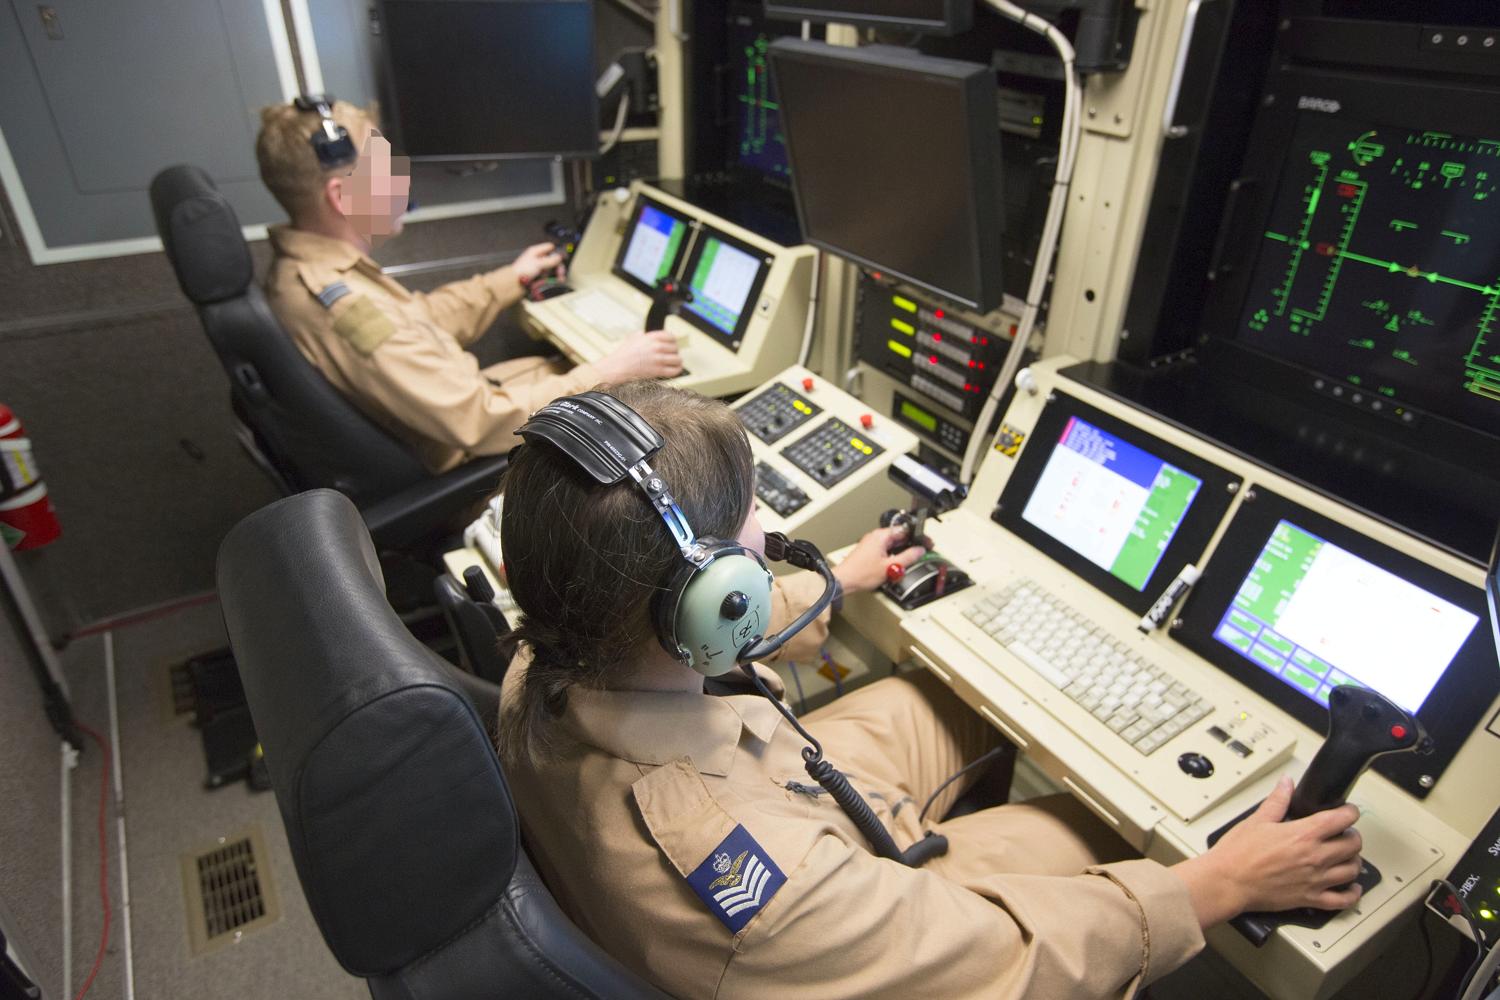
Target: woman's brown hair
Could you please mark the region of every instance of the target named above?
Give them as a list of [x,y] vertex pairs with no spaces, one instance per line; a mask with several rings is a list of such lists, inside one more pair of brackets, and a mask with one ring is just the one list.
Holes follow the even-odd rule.
[[[545,758],[555,747],[552,719],[562,713],[570,686],[601,686],[612,669],[626,666],[654,636],[649,607],[683,557],[668,529],[633,480],[601,487],[551,444],[536,441],[516,450],[505,474],[501,538],[507,581],[522,614],[516,628],[502,640],[502,656],[512,656],[524,645],[531,655],[519,692],[507,699],[499,719],[498,740],[502,757],[509,761]],[[744,429],[733,412],[717,401],[648,380],[614,387],[609,393],[635,410],[665,438],[665,445],[649,462],[667,483],[698,537],[734,538],[749,512],[753,494],[752,458]]]

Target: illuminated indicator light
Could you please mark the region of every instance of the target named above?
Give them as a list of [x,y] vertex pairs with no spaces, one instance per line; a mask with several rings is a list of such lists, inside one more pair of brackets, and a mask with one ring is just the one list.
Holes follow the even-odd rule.
[[874,279],[878,281],[883,280],[883,274],[878,271],[872,271],[871,275]]
[[967,362],[967,366],[971,369],[975,368],[976,362],[972,360]]
[[935,309],[934,314],[937,318],[941,319],[945,317],[945,311],[941,309]]
[[915,313],[919,310],[917,304],[913,301],[904,297],[898,296],[892,296],[892,303],[898,308],[910,313]]
[[1495,916],[1494,912],[1486,908],[1480,908],[1478,911],[1478,915],[1485,920],[1494,920]]
[[1238,717],[1240,721],[1248,720],[1249,716],[1247,712],[1241,711]]
[[856,437],[850,439],[850,443],[855,447],[862,450],[867,447],[863,441]]
[[942,338],[941,333],[935,332],[932,335],[934,342],[940,342]]
[[932,365],[938,365],[938,356],[934,354],[929,357],[929,360]]
[[799,411],[807,415],[811,415],[811,409],[809,405],[801,400],[794,400],[792,405]]
[[985,370],[985,363],[981,361],[977,363],[977,367],[981,370]]
[[888,340],[887,344],[888,348],[904,358],[910,359],[913,353],[911,349],[905,345],[893,340]]
[[1390,735],[1395,739],[1400,740],[1405,738],[1407,734],[1407,728],[1399,724],[1393,724],[1390,729]]
[[902,333],[909,336],[914,335],[915,329],[912,325],[902,320],[893,317],[890,322],[893,328]]

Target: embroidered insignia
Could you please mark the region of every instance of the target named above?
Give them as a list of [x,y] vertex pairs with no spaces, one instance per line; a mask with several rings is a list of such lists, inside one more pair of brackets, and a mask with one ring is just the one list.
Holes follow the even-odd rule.
[[732,933],[739,933],[786,882],[786,877],[767,853],[740,824],[734,829],[687,878],[689,884],[710,910]]
[[329,309],[338,301],[346,295],[351,294],[351,290],[346,283],[339,281],[329,285],[319,292],[316,296],[325,309]]

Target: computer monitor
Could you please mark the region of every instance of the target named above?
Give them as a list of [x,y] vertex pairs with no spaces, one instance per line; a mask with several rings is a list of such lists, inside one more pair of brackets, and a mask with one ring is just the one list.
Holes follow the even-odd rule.
[[416,159],[485,159],[546,156],[585,157],[598,155],[599,115],[595,87],[593,4],[586,0],[380,0],[380,22],[388,89],[400,151]]
[[1419,777],[1438,776],[1500,690],[1500,676],[1489,630],[1477,628],[1485,611],[1483,591],[1259,486],[1230,524],[1197,585],[1179,613],[1182,626],[1171,634],[1189,647],[1315,730],[1324,730],[1329,692],[1346,683],[1371,688],[1419,717],[1437,743],[1435,754],[1397,765],[1388,774],[1416,794],[1426,794]]
[[733,124],[729,165],[783,186],[788,182],[790,169],[778,100],[768,61],[768,50],[775,36],[766,26],[749,17],[730,15],[727,30],[728,61],[725,78],[728,82],[729,114]]
[[1239,483],[1226,471],[1066,394],[1057,393],[1042,412],[991,517],[1138,614],[1145,612],[1183,567],[1199,558]]
[[800,223],[807,242],[985,313],[1002,301],[1002,264],[999,136],[994,72],[986,65],[926,56],[906,48],[879,46],[856,48],[780,38],[769,49],[792,170],[792,185]]
[[974,0],[766,0],[765,7],[768,17],[818,22],[851,24],[864,27],[888,28],[942,35],[951,35],[966,31],[972,26]]
[[[1296,396],[1309,390],[1365,412],[1347,417],[1420,447],[1419,436],[1447,442],[1459,428],[1500,438],[1500,212],[1500,134],[1493,133],[1493,94],[1436,80],[1407,82],[1372,79],[1365,74],[1292,69],[1279,72],[1257,118],[1239,176],[1247,179],[1226,208],[1204,324],[1230,351],[1229,363],[1273,387]],[[1254,352],[1253,367],[1235,362],[1235,352]],[[1430,426],[1429,416],[1457,426]]]
[[701,228],[683,272],[684,282],[694,298],[683,307],[679,315],[732,350],[738,350],[773,260],[764,253],[705,224]]
[[682,254],[688,241],[689,222],[683,215],[641,194],[637,200],[615,261],[613,273],[646,294],[653,294],[661,277],[677,276]]

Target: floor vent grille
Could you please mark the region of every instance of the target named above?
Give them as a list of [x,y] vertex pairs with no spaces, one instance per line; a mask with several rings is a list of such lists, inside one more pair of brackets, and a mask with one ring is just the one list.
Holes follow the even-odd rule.
[[183,858],[184,886],[188,904],[189,929],[195,955],[241,939],[245,933],[275,921],[280,915],[269,871],[261,862],[267,855],[258,829],[236,837],[222,839],[211,849]]

